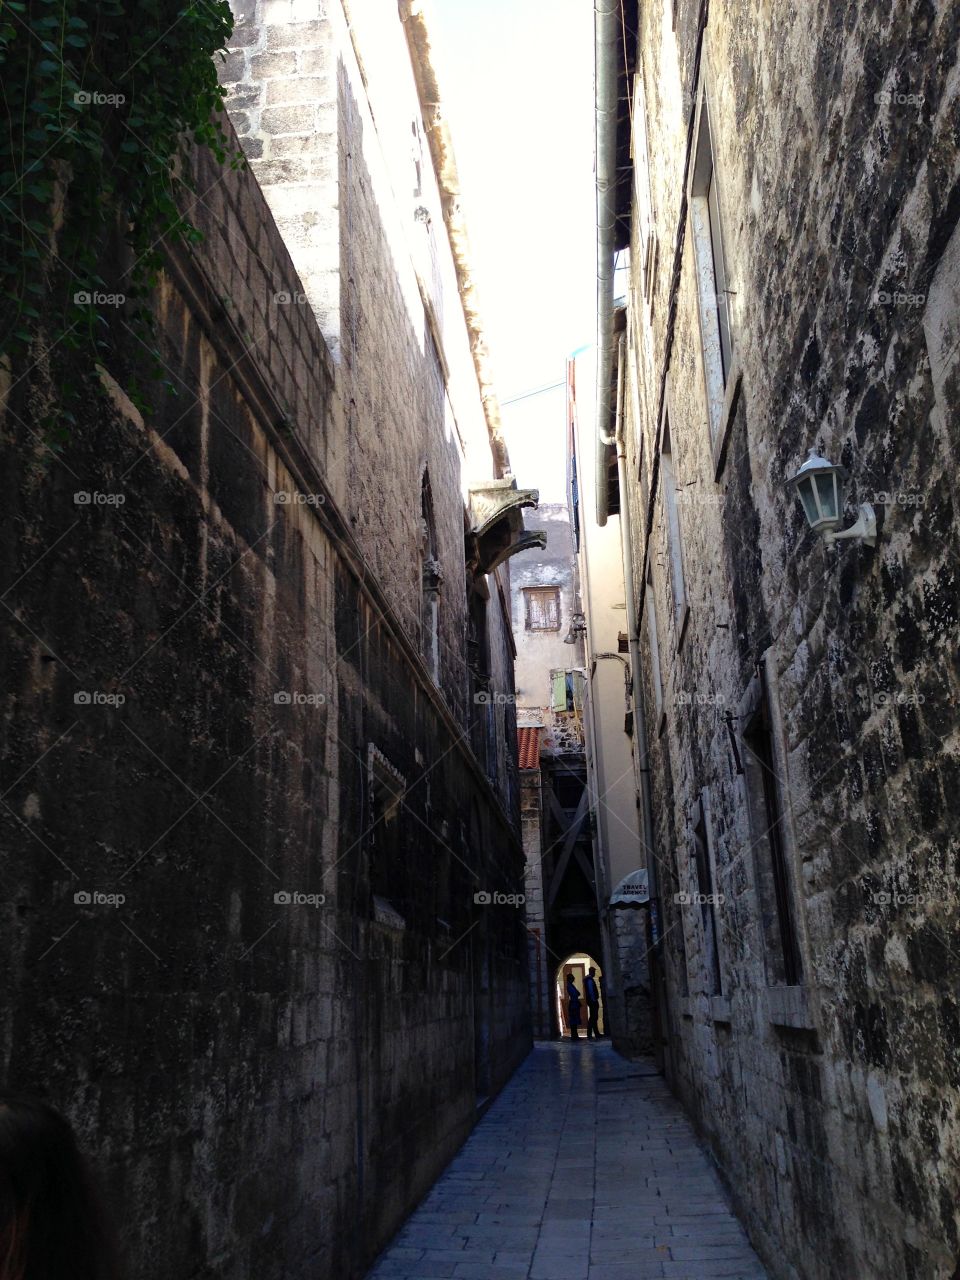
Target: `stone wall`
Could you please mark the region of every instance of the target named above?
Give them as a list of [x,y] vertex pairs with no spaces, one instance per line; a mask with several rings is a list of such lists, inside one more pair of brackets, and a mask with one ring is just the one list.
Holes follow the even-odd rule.
[[[960,174],[956,8],[925,3],[728,5],[664,2],[639,8],[640,127],[647,116],[633,212],[628,463],[638,601],[653,582],[640,618],[669,997],[670,1077],[710,1142],[772,1274],[794,1280],[863,1275],[886,1279],[953,1277],[958,1257],[958,844],[950,797],[957,778],[957,395],[960,388]],[[783,484],[814,444],[851,473],[846,525],[865,501],[877,509],[877,547],[847,541],[830,548],[811,532]],[[783,905],[794,923],[800,976],[790,981],[771,886],[773,852],[750,728],[761,672],[769,687],[773,782],[785,868]],[[727,278],[719,300],[697,251],[704,229],[698,161],[707,111]],[[725,388],[712,392],[717,306],[728,306],[732,344]],[[670,533],[661,447],[668,427],[676,522]],[[699,898],[708,866],[719,901],[713,918]],[[717,928],[721,991],[714,980],[709,936]],[[659,633],[658,672],[647,629],[652,607]],[[674,562],[680,556],[685,597],[678,608]],[[709,846],[698,864],[698,824]]]
[[[511,560],[512,624],[517,646],[516,677],[518,707],[530,723],[539,722],[548,728],[552,717],[552,671],[583,667],[583,645],[579,635],[575,644],[564,644],[579,606],[576,590],[573,538],[568,508],[565,503],[541,503],[536,512],[527,514],[525,528],[546,532],[547,548],[523,551]],[[525,591],[539,589],[556,589],[560,598],[557,630],[532,630],[527,627]]]
[[533,1033],[536,1038],[544,1039],[552,1035],[553,973],[556,963],[548,947],[543,883],[542,784],[540,768],[523,769],[521,773],[521,812],[525,865],[524,885],[525,903],[525,920],[528,936],[528,976]]
[[[420,529],[419,484],[426,470],[437,509],[435,515],[442,561],[462,555],[462,538],[453,515],[461,510],[465,481],[483,481],[494,475],[488,433],[457,290],[457,283],[403,26],[393,11],[388,20],[373,6],[309,0],[237,0],[238,25],[220,78],[229,91],[228,109],[303,284],[292,305],[312,308],[334,357],[345,416],[342,501],[364,553],[398,612],[418,628],[420,562],[392,554],[396,539],[416,542]],[[468,680],[461,651],[467,615],[461,575],[447,578],[439,603],[444,692],[453,702],[464,698]],[[454,446],[442,451],[430,449],[439,432]],[[398,485],[406,500],[395,501]]]
[[[397,326],[386,253],[358,256],[356,291],[369,299],[367,338],[341,351],[379,385],[384,415],[352,396],[309,305],[279,298],[306,290],[252,173],[221,170],[200,156],[193,218],[206,237],[196,251],[173,250],[156,299],[161,351],[169,376],[142,417],[122,389],[144,360],[121,315],[108,315],[109,369],[87,375],[77,423],[55,455],[44,446],[44,423],[58,396],[58,352],[3,383],[4,798],[2,1076],[9,1087],[46,1096],[69,1115],[104,1179],[130,1276],[248,1278],[358,1276],[470,1131],[479,1094],[495,1093],[529,1046],[525,932],[516,909],[475,904],[479,889],[523,890],[514,733],[497,744],[496,789],[468,750],[461,452],[442,407],[422,399],[436,372],[415,328]],[[420,602],[420,491],[422,466],[430,467],[448,606],[439,688],[430,677],[413,624]],[[492,578],[489,643],[497,692],[511,694],[509,618]],[[369,244],[376,245],[376,210],[364,207]]]

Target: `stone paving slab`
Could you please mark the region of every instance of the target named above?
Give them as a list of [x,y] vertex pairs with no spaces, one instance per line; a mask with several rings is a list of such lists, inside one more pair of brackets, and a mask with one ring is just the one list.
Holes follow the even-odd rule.
[[767,1275],[726,1199],[724,1190],[684,1113],[659,1075],[622,1059],[605,1043],[539,1043],[483,1118],[467,1142],[367,1276],[369,1280],[715,1280],[767,1280]]

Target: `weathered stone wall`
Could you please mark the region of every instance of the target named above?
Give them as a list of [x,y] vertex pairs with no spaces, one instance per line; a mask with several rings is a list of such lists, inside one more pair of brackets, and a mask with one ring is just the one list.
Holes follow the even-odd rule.
[[[462,507],[464,481],[487,481],[493,473],[486,423],[457,292],[457,284],[404,31],[394,11],[387,17],[374,6],[312,0],[243,0],[234,7],[239,20],[220,80],[229,88],[228,107],[254,171],[304,284],[292,304],[313,309],[334,356],[345,416],[342,502],[368,562],[412,633],[419,627],[420,560],[393,554],[397,545],[415,545],[420,537],[420,484],[425,471],[429,477],[443,565],[462,560],[462,537],[454,516]],[[461,573],[445,573],[440,598],[441,685],[454,706],[467,696],[468,676],[462,652],[467,613]]]
[[553,972],[556,963],[550,952],[547,941],[543,878],[542,799],[542,782],[539,768],[524,769],[521,774],[521,818],[525,859],[524,890],[525,898],[524,915],[528,938],[528,976],[533,1033],[536,1038],[548,1038],[552,1034]]
[[649,943],[645,909],[608,910],[606,924],[610,940],[610,953],[613,958],[616,983],[608,998],[611,1006],[617,1006],[609,1019],[614,1031],[618,1051],[631,1058],[651,1056],[654,1048],[654,1035],[649,958]]
[[[408,441],[397,435],[375,499],[383,506],[359,533],[350,461],[383,426],[367,406],[350,405],[310,307],[276,299],[304,289],[252,173],[222,171],[200,158],[194,216],[205,242],[173,256],[156,303],[169,388],[154,387],[145,422],[121,390],[142,354],[120,317],[108,316],[115,355],[101,381],[91,371],[76,425],[55,457],[44,446],[41,422],[57,395],[57,354],[3,385],[4,798],[2,1075],[8,1086],[48,1097],[68,1114],[105,1179],[130,1276],[248,1278],[358,1276],[471,1128],[478,1094],[496,1091],[529,1045],[525,934],[517,910],[476,906],[477,890],[522,891],[523,866],[511,749],[500,742],[496,792],[466,747],[468,718],[460,675],[434,686],[407,619],[420,598],[419,466],[429,463],[452,620],[464,587],[463,515],[457,446],[441,413],[425,414]],[[410,328],[383,338],[390,396],[405,414],[430,370]],[[495,592],[488,615],[497,689],[510,694],[508,620]],[[378,361],[377,335],[394,323],[384,277],[384,307],[358,360]],[[453,620],[448,643],[463,669],[465,636]],[[374,253],[356,271],[385,272]],[[370,563],[397,566],[381,584]],[[400,360],[404,340],[421,355]]]
[[[574,576],[574,548],[568,508],[565,503],[543,503],[525,518],[525,527],[531,530],[543,530],[547,538],[546,548],[523,551],[511,560],[512,624],[517,646],[516,678],[518,706],[521,711],[530,712],[529,723],[536,723],[532,713],[538,713],[545,727],[551,720],[551,671],[583,666],[583,647],[581,638],[574,644],[563,643],[573,623],[573,614],[578,608]],[[559,628],[555,631],[527,630],[524,591],[530,588],[557,588],[560,601]]]
[[[951,799],[957,778],[957,396],[960,389],[960,172],[956,6],[922,3],[710,5],[701,41],[694,0],[640,6],[639,46],[655,244],[650,292],[640,278],[647,218],[641,173],[632,244],[630,446],[638,601],[650,569],[653,585],[641,620],[670,1018],[671,1077],[711,1143],[772,1273],[784,1277],[952,1277],[958,1260],[958,844]],[[712,441],[700,315],[711,310],[697,266],[690,180],[703,90],[712,134],[733,342],[732,366]],[[789,897],[799,939],[801,980],[787,987],[771,936],[769,824],[756,812],[756,772],[744,732],[759,662],[769,677]],[[851,471],[850,524],[861,501],[875,504],[880,532],[876,549],[845,541],[831,549],[810,532],[783,484],[814,444]],[[704,801],[717,893],[722,994],[714,994],[705,939],[709,926],[696,894],[695,830]],[[676,611],[660,449],[667,410],[687,610]],[[651,602],[656,609],[664,715],[660,716],[648,627]]]

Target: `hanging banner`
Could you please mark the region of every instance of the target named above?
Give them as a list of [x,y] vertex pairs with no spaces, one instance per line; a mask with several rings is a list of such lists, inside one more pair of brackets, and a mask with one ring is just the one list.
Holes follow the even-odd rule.
[[615,888],[610,898],[609,907],[616,908],[640,907],[648,904],[650,897],[649,893],[648,874],[647,869],[638,869],[622,879]]

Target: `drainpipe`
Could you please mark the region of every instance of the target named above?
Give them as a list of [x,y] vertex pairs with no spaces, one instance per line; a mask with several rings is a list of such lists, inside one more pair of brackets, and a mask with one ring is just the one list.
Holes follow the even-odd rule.
[[[651,901],[659,899],[656,862],[653,839],[652,803],[650,783],[649,753],[639,651],[638,614],[635,589],[631,509],[629,499],[624,417],[624,401],[626,340],[622,334],[618,344],[618,393],[615,430],[620,496],[620,524],[621,542],[632,690],[633,723],[636,747],[634,755],[640,801],[641,831]],[[656,953],[650,955],[651,999],[657,1001],[660,988],[655,971],[657,962]],[[662,1035],[668,1024],[664,1008],[660,1017]]]
[[598,526],[604,527],[608,517],[607,478],[608,449],[617,442],[606,432],[611,414],[610,372],[613,353],[613,264],[616,218],[616,139],[618,112],[619,51],[621,30],[619,0],[595,0],[595,67],[597,247],[596,484],[596,513]]

